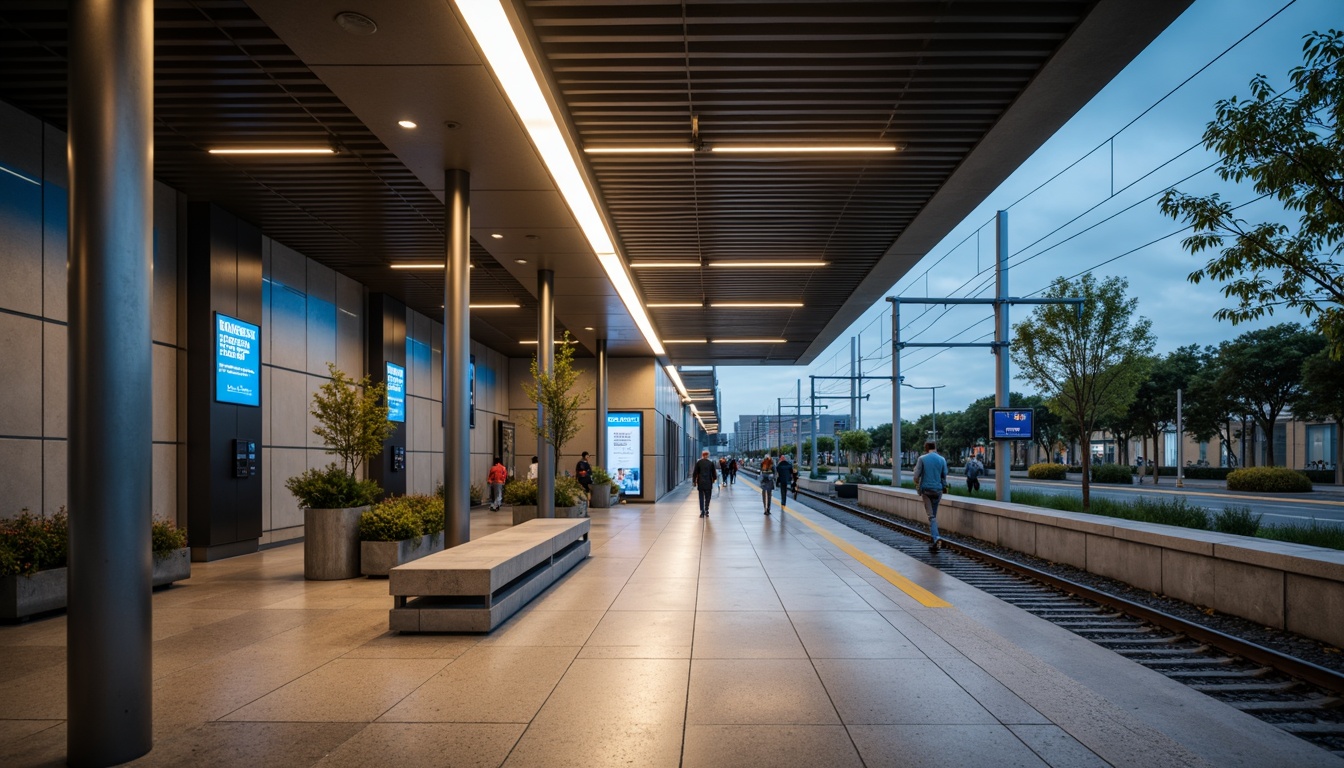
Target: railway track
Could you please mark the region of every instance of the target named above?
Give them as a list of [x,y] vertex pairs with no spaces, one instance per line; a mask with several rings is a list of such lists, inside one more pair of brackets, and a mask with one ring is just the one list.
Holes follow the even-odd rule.
[[990,594],[1303,739],[1344,758],[1344,674],[1068,579],[1000,556],[966,543],[944,539],[943,549],[936,554],[928,552],[929,533],[905,520],[807,491],[800,491],[820,512]]

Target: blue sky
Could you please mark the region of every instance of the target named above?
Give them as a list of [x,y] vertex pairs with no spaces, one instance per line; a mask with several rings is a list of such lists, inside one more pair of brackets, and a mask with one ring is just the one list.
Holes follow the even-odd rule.
[[[887,294],[913,297],[992,296],[995,210],[1009,211],[1010,294],[1021,297],[1044,288],[1055,278],[1091,270],[1099,279],[1116,274],[1129,280],[1129,295],[1139,298],[1138,313],[1152,320],[1159,354],[1187,344],[1214,344],[1260,326],[1302,319],[1296,312],[1281,312],[1258,323],[1235,326],[1213,319],[1213,312],[1229,303],[1217,283],[1190,284],[1185,277],[1206,261],[1181,249],[1180,224],[1160,214],[1155,197],[1170,186],[1198,195],[1217,190],[1236,204],[1252,200],[1254,192],[1222,182],[1209,167],[1217,158],[1198,145],[1218,99],[1249,96],[1248,80],[1262,72],[1278,87],[1286,86],[1289,69],[1301,63],[1303,35],[1344,25],[1341,0],[1297,0],[1265,24],[1288,0],[1198,0]],[[806,401],[809,375],[848,375],[850,336],[859,337],[867,375],[890,375],[890,309],[884,300],[872,308],[810,366],[771,368],[765,377],[759,368],[719,367],[723,423],[730,432],[739,414],[759,412],[759,404],[793,396],[800,377]],[[901,369],[907,383],[923,386],[946,385],[938,391],[938,411],[962,410],[971,400],[994,392],[994,357],[985,349],[905,349]],[[907,304],[902,310],[902,340],[925,342],[988,340],[993,328],[989,307],[937,308],[920,318],[925,308]],[[891,386],[874,383],[865,388],[872,396],[862,409],[863,427],[891,421]],[[909,420],[930,411],[929,391],[902,391],[902,415]],[[1283,218],[1281,208],[1266,200],[1240,211],[1250,221]],[[1029,317],[1029,307],[1016,307],[1011,316],[1014,323]],[[829,382],[830,394],[849,393],[846,382]],[[1155,108],[1153,103],[1199,71],[1197,75]],[[846,401],[828,401],[832,412],[847,412]],[[1031,392],[1031,387],[1014,378],[1013,391]],[[1080,159],[1078,163],[1034,193],[1027,194]]]

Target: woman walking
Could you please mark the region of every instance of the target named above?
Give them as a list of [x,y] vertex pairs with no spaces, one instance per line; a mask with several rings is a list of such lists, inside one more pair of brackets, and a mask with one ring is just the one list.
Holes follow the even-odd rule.
[[764,504],[764,515],[769,516],[771,513],[771,507],[773,495],[773,491],[775,487],[775,468],[774,463],[768,453],[762,461],[760,480]]

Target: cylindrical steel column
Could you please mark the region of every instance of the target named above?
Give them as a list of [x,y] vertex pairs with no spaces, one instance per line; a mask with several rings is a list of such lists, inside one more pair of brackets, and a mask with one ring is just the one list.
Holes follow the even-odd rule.
[[899,329],[899,301],[889,299],[892,304],[892,394],[892,452],[893,456],[892,487],[899,488],[902,482],[902,454],[901,415],[900,411],[901,395],[900,355],[901,351]]
[[857,429],[857,417],[856,410],[857,406],[856,371],[856,337],[851,337],[850,342],[850,372],[849,421],[848,430],[852,430]]
[[[554,310],[554,272],[550,270],[538,270],[538,339],[537,358],[539,371],[548,375],[553,375],[555,354]],[[557,458],[554,447],[543,439],[538,439],[538,517],[551,518],[555,517],[554,493],[557,470]],[[537,404],[537,423],[544,427],[549,416],[542,404]]]
[[595,408],[597,443],[593,451],[596,457],[595,461],[597,465],[609,470],[607,466],[608,458],[606,453],[607,441],[608,382],[608,369],[607,340],[598,338],[596,352],[597,381],[596,385]]
[[152,505],[152,404],[151,313],[153,218],[153,0],[87,0],[70,6],[68,97],[69,214],[68,271],[68,498],[70,510],[67,628],[67,760],[71,766],[107,766],[145,755],[152,747],[152,565],[149,536]]
[[[995,320],[996,388],[995,402],[997,407],[1004,408],[1009,407],[1010,377],[1010,356],[1008,347],[1010,330],[1009,320],[1008,253],[1008,216],[1006,211],[998,211],[996,217],[996,287]],[[998,440],[995,444],[995,481],[996,499],[1000,501],[1011,501],[1011,458],[1010,441]]]
[[470,487],[471,481],[470,440],[470,175],[466,170],[448,169],[445,173],[445,217],[446,225],[443,361],[444,403],[445,412],[444,431],[445,546],[453,547],[470,541]]

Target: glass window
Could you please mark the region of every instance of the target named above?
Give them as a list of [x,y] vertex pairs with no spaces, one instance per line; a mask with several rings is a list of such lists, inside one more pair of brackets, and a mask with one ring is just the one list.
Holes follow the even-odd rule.
[[1337,459],[1334,455],[1335,443],[1335,430],[1338,425],[1331,424],[1310,425],[1306,429],[1307,454],[1306,458],[1309,465],[1319,462],[1322,466],[1332,466]]

